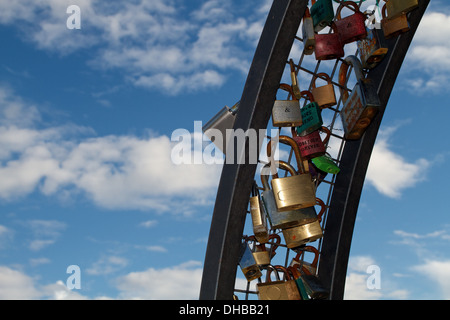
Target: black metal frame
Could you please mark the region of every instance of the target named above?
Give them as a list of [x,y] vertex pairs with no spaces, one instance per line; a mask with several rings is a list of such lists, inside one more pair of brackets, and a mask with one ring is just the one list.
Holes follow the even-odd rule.
[[[414,10],[409,17],[411,28],[409,32],[388,42],[389,54],[378,67],[370,71],[367,77],[380,84],[378,90],[382,106],[380,112],[359,141],[347,141],[340,162],[341,171],[337,177],[334,187],[324,233],[319,269],[319,276],[324,284],[330,291],[330,299],[343,299],[348,260],[357,210],[368,164],[385,108],[399,71],[411,41],[430,0],[421,0],[419,8]],[[224,165],[216,198],[205,259],[200,294],[201,300],[227,300],[232,298],[233,294],[241,240],[243,232],[251,189],[257,166],[246,161],[243,165],[238,163]],[[243,92],[234,128],[246,131],[251,128],[258,130],[266,128],[271,115],[271,110],[282,75],[295,37],[306,8],[308,4],[308,0],[274,0],[261,36],[248,76]]]

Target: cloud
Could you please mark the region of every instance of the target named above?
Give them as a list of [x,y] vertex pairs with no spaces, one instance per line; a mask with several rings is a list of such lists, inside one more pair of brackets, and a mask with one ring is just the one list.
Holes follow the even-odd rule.
[[[26,0],[16,3],[0,2],[0,24],[20,26],[24,39],[36,45],[39,49],[66,55],[83,50],[89,50],[89,65],[95,69],[115,69],[123,72],[125,78],[135,85],[160,90],[169,94],[208,89],[220,86],[226,81],[228,71],[239,71],[245,76],[268,9],[267,1],[250,15],[243,10],[229,10],[233,2],[212,0],[204,2],[198,7],[181,5],[176,1],[134,1],[107,3],[95,0],[34,1]],[[81,30],[71,30],[66,27],[66,21],[69,17],[65,10],[71,5],[78,5],[81,13]]]
[[430,165],[429,161],[423,158],[419,159],[414,162],[409,162],[400,155],[394,152],[388,142],[389,138],[396,129],[396,127],[392,127],[381,131],[374,146],[367,172],[366,181],[382,194],[391,198],[400,198],[403,190],[412,187],[425,179],[424,173]]
[[94,263],[91,267],[86,269],[86,273],[90,275],[105,275],[117,272],[117,271],[122,269],[128,265],[128,260],[124,258],[117,256],[111,255],[113,256],[104,256]]
[[15,270],[5,266],[0,266],[0,300],[7,300],[26,299],[26,300],[39,298],[40,294],[38,290],[34,287],[34,279],[21,272],[22,271]]
[[426,260],[423,264],[412,267],[412,271],[413,270],[419,273],[421,277],[424,276],[433,282],[437,288],[441,291],[442,299],[446,300],[450,299],[450,260]]
[[202,267],[200,262],[196,261],[188,261],[177,266],[160,269],[150,268],[146,270],[138,272],[132,272],[116,280],[116,287],[120,291],[119,298],[124,299],[172,300],[193,300],[198,299],[202,274]]
[[[166,136],[149,135],[144,137],[128,135],[92,136],[93,130],[72,125],[63,125],[58,127],[38,128],[41,124],[40,115],[36,107],[15,96],[13,92],[0,87],[0,161],[0,198],[11,202],[38,190],[46,196],[66,197],[70,194],[76,195],[81,192],[100,207],[111,209],[138,209],[165,212],[169,211],[189,214],[191,207],[211,203],[220,174],[221,166],[202,164],[198,165],[184,164],[177,165],[172,162],[171,153],[174,143]],[[51,243],[49,239],[41,239],[32,246],[36,250]],[[21,113],[29,116],[20,117]]]

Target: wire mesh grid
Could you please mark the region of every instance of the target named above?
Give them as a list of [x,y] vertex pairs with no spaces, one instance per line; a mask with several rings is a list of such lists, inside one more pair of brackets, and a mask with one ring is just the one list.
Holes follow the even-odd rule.
[[[346,56],[351,55],[359,56],[356,42],[344,45],[345,57],[331,60],[316,60],[314,54],[305,54],[303,47],[302,21],[290,53],[290,59],[286,62],[286,66],[281,83],[291,83],[291,65],[289,60],[295,61],[293,65],[300,89],[310,91],[320,81],[330,81],[333,85],[336,97],[336,104],[322,110],[323,124],[330,132],[330,136],[325,145],[327,153],[338,167],[345,143],[343,127],[340,118],[340,110],[344,107],[341,94],[342,90],[352,91],[356,78],[352,71],[352,66],[349,67],[345,83],[341,83],[337,80],[340,66]],[[314,265],[316,271],[320,266],[320,254],[323,237],[317,240],[295,248],[288,248],[281,233],[281,229],[271,229],[269,233],[280,237],[282,243],[274,243],[274,238],[264,245],[271,258],[270,265],[280,265],[286,267],[290,265],[294,259],[301,265]],[[326,224],[330,202],[336,177],[335,173],[315,178],[316,197],[324,202],[324,211],[321,217],[320,222],[324,237],[326,237]],[[260,266],[263,275],[256,280],[247,281],[238,267],[234,292],[234,298],[241,300],[251,300],[258,299],[256,284],[267,281],[267,265]],[[296,168],[292,148],[279,143],[278,145],[280,158]],[[248,240],[253,232],[249,207],[244,230],[243,240]],[[362,12],[373,15],[378,7],[370,6],[363,8],[364,0],[357,4]],[[267,130],[272,129],[278,130],[278,134],[291,136],[290,128],[272,128],[269,123]],[[263,166],[268,163],[264,148],[262,148],[259,164],[259,169]],[[256,250],[258,242],[248,241],[251,250]],[[326,27],[319,33],[328,33],[333,32],[332,28]],[[334,1],[334,12],[343,1]],[[255,181],[259,181],[259,170],[257,170]],[[257,183],[259,190],[264,190],[260,183]],[[304,107],[308,102],[305,98],[302,102]],[[281,279],[285,280],[288,275],[282,274]],[[323,77],[322,73],[328,75],[330,80]],[[344,8],[341,12],[342,16],[346,16]],[[307,249],[313,247],[315,253]],[[267,140],[273,138],[267,134]],[[287,99],[291,98],[289,93]],[[367,70],[363,70],[364,75]]]

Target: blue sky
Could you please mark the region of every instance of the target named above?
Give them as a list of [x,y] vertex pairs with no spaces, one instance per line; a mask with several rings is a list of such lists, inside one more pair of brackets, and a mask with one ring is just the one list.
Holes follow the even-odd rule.
[[[176,165],[171,162],[171,133],[180,128],[194,132],[194,121],[206,121],[225,105],[230,106],[240,98],[247,74],[271,1],[164,1],[22,0],[13,2],[0,0],[0,35],[3,43],[0,59],[0,299],[197,299],[210,223],[221,169],[220,165]],[[450,299],[450,221],[447,208],[449,143],[447,139],[447,124],[438,123],[449,116],[448,110],[450,6],[446,1],[433,0],[414,39],[391,96],[372,157],[358,211],[347,278],[345,299]],[[367,290],[367,268],[375,264],[381,269],[381,290]],[[81,29],[68,29],[66,8],[75,4],[81,9]],[[70,265],[80,266],[82,288],[69,290],[66,285]],[[362,7],[375,3],[368,0]]]

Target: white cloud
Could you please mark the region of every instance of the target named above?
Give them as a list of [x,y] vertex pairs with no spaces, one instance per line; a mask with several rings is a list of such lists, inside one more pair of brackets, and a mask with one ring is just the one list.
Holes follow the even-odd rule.
[[34,283],[34,279],[21,272],[22,271],[15,270],[5,266],[0,266],[0,300],[31,299],[35,299],[40,297],[39,291],[35,288]]
[[[217,165],[206,165],[174,164],[171,158],[173,143],[167,136],[150,135],[146,137],[122,136],[86,137],[93,130],[71,125],[38,129],[40,116],[33,105],[28,108],[28,104],[11,92],[0,87],[0,114],[16,125],[8,125],[5,120],[0,120],[0,177],[0,198],[11,201],[27,195],[36,190],[47,196],[66,196],[72,192],[77,193],[82,192],[96,204],[102,207],[112,209],[123,208],[190,213],[192,206],[208,204],[212,201],[220,174],[221,167]],[[37,249],[49,244],[51,239],[39,239],[47,242],[38,241],[33,244],[33,248]],[[30,119],[20,119],[19,111],[25,114],[30,110]]]
[[[124,72],[124,78],[130,77],[134,84],[160,90],[171,94],[220,86],[224,83],[227,71],[247,72],[256,43],[262,29],[262,24],[268,11],[267,1],[250,15],[242,10],[231,10],[232,2],[211,0],[203,3],[197,9],[171,1],[136,1],[105,3],[95,0],[58,0],[27,1],[19,3],[8,3],[0,0],[0,23],[10,25],[20,25],[25,38],[35,44],[41,49],[68,55],[77,50],[93,49],[89,65],[95,68],[117,69]],[[69,16],[66,12],[68,5],[77,5],[81,11],[81,30],[69,30],[66,26],[66,21]],[[170,86],[172,82],[176,83],[176,87]]]
[[194,300],[199,298],[200,286],[202,274],[202,267],[200,262],[194,261],[190,261],[174,267],[159,269],[150,268],[144,271],[130,273],[125,276],[121,277],[116,280],[116,286],[120,293],[119,298],[126,299],[170,300]]
[[113,273],[118,271],[118,270],[122,269],[128,265],[128,260],[118,256],[113,255],[109,256],[103,256],[90,267],[86,269],[86,273],[92,275],[105,275]]
[[412,267],[413,270],[419,272],[420,276],[424,276],[432,281],[441,292],[442,298],[447,300],[450,299],[450,260],[426,260],[423,264]]
[[404,189],[412,187],[425,179],[425,175],[426,169],[430,166],[430,162],[425,159],[417,159],[414,163],[405,159],[400,155],[391,150],[388,140],[391,135],[397,128],[389,128],[383,130],[379,135],[373,149],[365,180],[377,189],[376,190],[386,196],[393,198],[399,198]]

